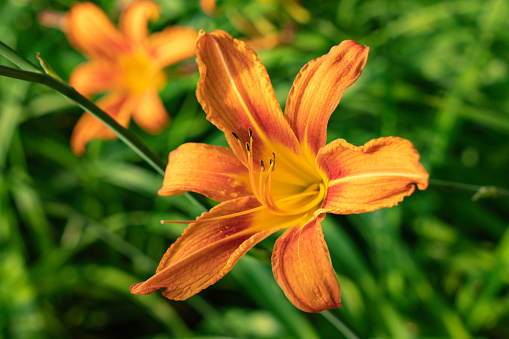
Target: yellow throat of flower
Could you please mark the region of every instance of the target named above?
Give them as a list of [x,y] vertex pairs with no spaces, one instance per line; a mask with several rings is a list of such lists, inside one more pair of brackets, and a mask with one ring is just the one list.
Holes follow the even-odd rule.
[[[265,209],[272,214],[280,216],[294,216],[302,219],[302,224],[313,218],[315,212],[320,208],[327,193],[328,181],[327,176],[317,167],[315,156],[306,150],[302,150],[301,154],[296,154],[286,149],[275,149],[271,158],[266,161],[260,158],[259,167],[255,168],[253,157],[253,133],[249,128],[249,142],[244,142],[237,134],[232,133],[245,151],[243,161],[248,166],[250,184],[254,195],[261,205],[257,207],[239,212],[216,217],[199,218],[193,221],[160,221],[164,223],[198,223],[218,221],[256,213]],[[276,166],[276,152],[282,154]],[[265,228],[261,224],[260,229]]]
[[158,66],[148,55],[141,53],[135,53],[135,54],[123,56],[119,60],[120,74],[119,85],[131,93],[136,94],[144,93],[147,89],[153,88],[160,90],[163,88],[166,82],[166,76]]
[[305,214],[316,211],[321,205],[325,197],[327,184],[325,175],[318,169],[313,157],[308,157],[305,153],[298,156],[285,150],[281,151],[284,161],[278,161],[278,173],[276,173],[276,153],[272,152],[272,158],[268,159],[268,163],[261,159],[259,169],[255,168],[255,162],[253,159],[253,133],[249,128],[249,142],[243,142],[234,132],[233,134],[241,146],[245,147],[245,160],[248,165],[250,182],[254,195],[263,206],[272,213],[278,215],[294,215]]

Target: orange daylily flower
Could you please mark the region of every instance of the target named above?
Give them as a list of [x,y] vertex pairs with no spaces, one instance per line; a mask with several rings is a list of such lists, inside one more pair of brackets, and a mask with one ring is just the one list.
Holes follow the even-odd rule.
[[343,93],[360,75],[366,62],[369,48],[352,41],[344,41],[328,53],[304,66],[295,80],[283,115],[263,64],[246,44],[221,31],[206,34],[202,31],[197,41],[197,53],[200,75],[197,96],[210,121],[225,133],[230,148],[188,142],[171,152],[160,196],[175,196],[191,190],[221,203],[193,221],[163,257],[155,275],[146,281],[131,286],[132,293],[145,295],[163,287],[163,293],[168,299],[183,300],[221,279],[249,249],[268,236],[280,230],[287,229],[274,245],[272,264],[274,276],[288,298],[296,307],[309,313],[341,307],[340,288],[321,229],[321,222],[327,213],[344,214],[362,213],[396,205],[415,191],[415,185],[422,190],[428,186],[428,174],[419,162],[419,155],[410,141],[393,136],[371,140],[363,146],[353,146],[341,138],[326,145],[326,131],[328,119],[338,104]]
[[[64,25],[68,40],[74,47],[88,57],[89,62],[80,65],[71,73],[69,82],[77,91],[86,96],[99,93],[109,92],[99,100],[96,104],[123,126],[128,127],[131,115],[138,125],[148,132],[155,134],[161,131],[169,121],[169,117],[158,93],[167,82],[163,69],[167,66],[193,56],[195,43],[198,34],[193,28],[171,27],[148,36],[147,26],[148,20],[156,20],[159,16],[159,9],[156,3],[149,1],[137,1],[124,10],[120,17],[120,29],[116,28],[103,11],[93,3],[86,2],[75,5],[66,15]],[[86,144],[92,139],[113,139],[117,137],[94,116],[85,113],[78,122],[71,136],[71,148],[78,156],[84,153]]]
[[200,0],[200,6],[203,12],[209,15],[213,15],[216,10],[216,0]]

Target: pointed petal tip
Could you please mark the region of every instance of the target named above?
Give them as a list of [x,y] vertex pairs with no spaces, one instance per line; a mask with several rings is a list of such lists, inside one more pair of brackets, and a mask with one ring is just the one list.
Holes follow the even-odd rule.
[[144,282],[139,282],[141,283],[132,284],[130,288],[130,292],[133,294],[142,295],[146,295],[154,292],[157,289],[152,288],[148,288],[144,287]]
[[198,33],[198,35],[196,41],[196,47],[198,50],[198,44],[199,44],[201,40],[206,39],[215,33],[219,31],[216,30],[208,33],[203,29],[200,29]]
[[315,309],[312,311],[306,311],[309,313],[320,313],[325,311],[330,310],[341,308],[343,307],[340,301],[335,302],[337,303],[332,303],[328,305],[323,305],[323,307]]
[[326,303],[319,305],[310,305],[298,304],[291,300],[292,304],[299,309],[304,312],[311,313],[320,313],[325,311],[330,310],[341,308],[343,307],[341,302],[338,298],[338,300],[331,300],[327,303]]
[[361,73],[365,67],[370,49],[370,47],[359,43],[353,40],[346,40],[334,47],[344,50],[348,50],[350,55],[353,59],[357,60],[357,71],[355,72]]
[[354,83],[360,76],[367,62],[369,47],[364,46],[353,40],[346,40],[337,45],[332,47],[328,53],[307,63],[300,71],[293,84],[288,97],[285,110],[285,117],[292,127],[302,145],[307,145],[315,155],[326,143],[327,135],[327,125],[330,117],[340,102],[344,91]]

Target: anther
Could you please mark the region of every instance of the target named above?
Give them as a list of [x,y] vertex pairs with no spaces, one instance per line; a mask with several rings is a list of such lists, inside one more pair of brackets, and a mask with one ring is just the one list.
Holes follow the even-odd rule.
[[249,136],[252,143],[253,137],[253,133],[251,128],[248,128],[249,134]]
[[259,161],[261,162],[261,170],[264,171],[265,171],[265,169],[263,160]]
[[239,141],[241,141],[240,137],[234,132],[231,132],[234,137]]
[[276,170],[275,169],[275,165],[276,157],[274,152],[272,152],[273,156],[273,164],[272,171]]
[[249,143],[245,143],[246,149],[249,154],[251,150],[250,151],[250,147]]

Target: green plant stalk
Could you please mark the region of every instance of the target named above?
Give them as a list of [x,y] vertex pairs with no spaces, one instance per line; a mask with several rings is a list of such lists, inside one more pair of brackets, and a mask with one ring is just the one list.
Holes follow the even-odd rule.
[[470,192],[474,193],[471,199],[475,201],[486,198],[509,198],[509,190],[502,188],[494,186],[488,186],[468,184],[435,179],[429,179],[429,188],[439,190],[454,192]]
[[65,96],[81,108],[97,117],[125,143],[139,155],[160,174],[164,176],[165,168],[165,163],[156,155],[139,139],[131,132],[120,125],[112,118],[100,108],[79,93],[72,87],[61,81],[51,76],[44,73],[32,63],[21,56],[15,51],[0,41],[0,53],[23,70],[20,70],[0,65],[0,75],[26,81],[40,83],[57,91]]
[[0,54],[7,58],[9,60],[20,68],[28,71],[41,73],[40,69],[29,61],[22,57],[15,51],[1,41],[0,42]]
[[43,73],[20,70],[4,66],[0,66],[0,75],[31,82],[40,83],[57,91],[68,98],[81,108],[97,117],[125,143],[139,155],[160,174],[164,176],[165,165],[157,155],[156,155],[131,132],[120,125],[106,113],[79,93],[72,87],[48,75]]
[[346,324],[345,325],[341,319],[340,319],[330,311],[326,309],[326,311],[321,312],[321,315],[328,321],[341,333],[348,339],[359,339],[359,338]]

